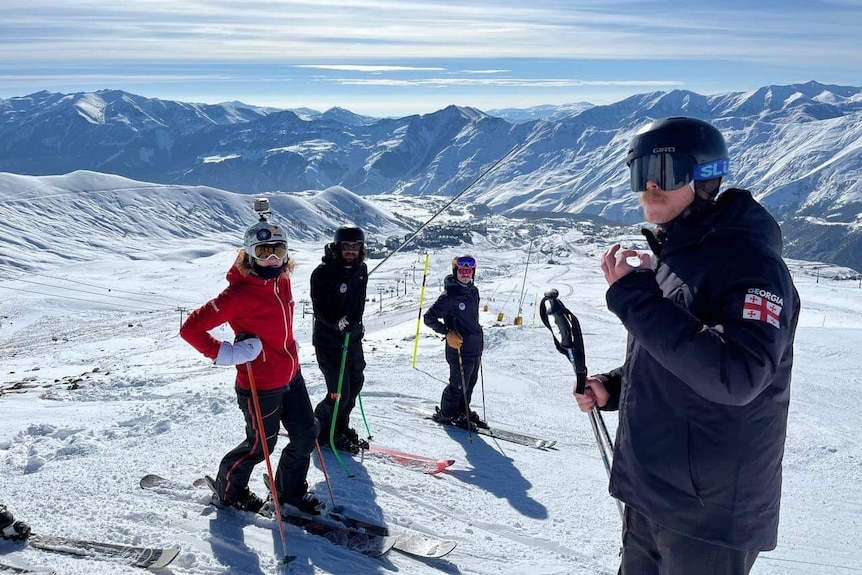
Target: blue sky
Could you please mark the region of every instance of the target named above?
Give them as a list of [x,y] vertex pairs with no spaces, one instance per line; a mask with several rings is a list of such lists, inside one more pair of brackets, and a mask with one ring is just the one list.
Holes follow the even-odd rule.
[[580,102],[610,103],[637,93],[686,89],[704,94],[752,90],[764,85],[810,81],[858,86],[862,83],[862,0],[799,1],[751,0],[696,1],[560,0],[458,0],[132,0],[30,0],[23,2],[0,1],[0,99],[44,90],[68,92],[120,89],[151,97],[210,103],[234,100],[283,108],[307,107],[322,110],[336,106],[379,117],[431,112],[452,103],[488,109]]

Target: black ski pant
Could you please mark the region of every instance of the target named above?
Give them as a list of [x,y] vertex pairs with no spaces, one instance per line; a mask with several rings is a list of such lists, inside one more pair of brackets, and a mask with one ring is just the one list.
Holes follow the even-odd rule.
[[623,534],[623,546],[621,566],[618,575],[748,575],[758,555],[758,551],[745,551],[709,543],[688,537],[655,523],[642,514],[626,506]]
[[[469,415],[469,406],[474,388],[477,382],[479,375],[481,356],[473,357],[461,357],[459,361],[459,351],[446,345],[446,359],[449,365],[449,383],[442,393],[440,411],[442,416],[448,418],[457,416],[463,413]],[[466,406],[464,388],[462,384],[466,386]]]
[[275,448],[281,424],[289,435],[288,445],[281,452],[275,478],[275,485],[280,499],[300,497],[307,491],[306,478],[310,463],[310,455],[314,447],[314,414],[303,377],[300,372],[289,384],[274,390],[258,391],[258,398],[264,426],[263,434],[259,429],[251,392],[237,387],[238,406],[244,415],[246,439],[222,458],[216,480],[216,488],[221,499],[227,503],[232,503],[243,494],[255,466],[264,460],[262,437],[266,437],[266,444],[270,454]]
[[[343,347],[317,346],[316,351],[317,361],[326,383],[327,389],[327,396],[315,407],[315,415],[320,423],[320,442],[328,444],[338,390],[339,377],[342,369]],[[341,383],[341,393],[335,427],[337,435],[349,428],[350,415],[364,384],[364,372],[366,365],[361,340],[349,345]]]

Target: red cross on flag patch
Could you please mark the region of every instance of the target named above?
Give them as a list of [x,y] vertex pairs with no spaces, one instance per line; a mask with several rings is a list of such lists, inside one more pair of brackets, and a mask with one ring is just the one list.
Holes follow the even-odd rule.
[[761,289],[753,288],[748,290],[748,292],[745,297],[742,315],[743,319],[747,319],[763,321],[775,327],[780,329],[780,315],[783,308],[783,298]]

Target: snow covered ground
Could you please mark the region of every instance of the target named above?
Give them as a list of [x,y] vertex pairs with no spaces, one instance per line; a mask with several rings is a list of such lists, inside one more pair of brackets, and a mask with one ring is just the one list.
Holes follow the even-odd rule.
[[[129,259],[104,249],[100,258],[75,257],[73,265],[53,265],[43,273],[14,274],[0,284],[0,501],[40,533],[138,545],[181,546],[182,552],[164,574],[274,574],[279,538],[274,523],[217,511],[200,503],[207,497],[174,498],[140,489],[137,482],[145,473],[157,473],[185,483],[215,470],[220,457],[241,439],[242,423],[233,392],[233,369],[214,367],[177,336],[182,316],[220,291],[235,252],[222,235],[206,240],[219,248],[198,252],[190,242],[162,238],[146,246],[161,257]],[[554,264],[533,253],[521,302],[526,249],[507,249],[478,238],[472,250],[479,260],[477,281],[489,309],[481,314],[486,333],[483,389],[477,388],[473,405],[491,424],[558,440],[556,450],[540,450],[445,430],[393,405],[397,402],[430,406],[438,401],[447,376],[441,338],[421,327],[416,370],[411,367],[424,256],[400,253],[372,275],[367,311],[365,412],[375,443],[424,455],[457,460],[448,471],[434,477],[374,459],[349,459],[350,479],[328,451],[326,463],[337,503],[372,518],[458,541],[458,548],[444,559],[420,561],[392,551],[380,560],[363,557],[287,526],[289,552],[298,556],[292,572],[312,574],[609,574],[617,572],[620,522],[586,416],[576,410],[571,393],[573,371],[533,312],[537,294],[556,286],[564,303],[581,318],[591,373],[617,367],[624,353],[625,331],[605,306],[598,256],[605,243],[572,242],[577,248]],[[862,572],[862,430],[862,360],[862,290],[857,282],[829,279],[829,268],[791,262],[804,307],[798,330],[779,547],[761,556],[752,572],[758,575],[848,574]],[[141,571],[120,563],[54,554],[11,543],[1,543],[0,562],[51,568],[62,574],[117,575]],[[314,404],[326,393],[310,344],[311,317],[297,304],[297,333],[304,373]],[[308,300],[308,277],[322,253],[322,243],[291,242],[291,250],[299,265],[293,281],[296,301]],[[432,254],[424,307],[430,306],[455,250]],[[316,459],[308,481],[321,496],[329,495]],[[391,290],[401,278],[400,294],[386,293],[381,304],[377,286]],[[263,464],[251,487],[264,494]],[[364,428],[358,407],[352,421],[361,434]],[[524,326],[512,325],[520,305]],[[604,416],[613,432],[615,414]],[[38,266],[38,249],[29,262]]]

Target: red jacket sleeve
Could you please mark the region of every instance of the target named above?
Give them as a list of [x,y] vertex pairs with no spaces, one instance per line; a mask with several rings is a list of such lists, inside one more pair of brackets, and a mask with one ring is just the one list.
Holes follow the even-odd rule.
[[234,309],[233,300],[230,296],[230,288],[191,313],[180,328],[180,336],[191,345],[205,356],[214,360],[217,356],[222,342],[212,336],[209,331],[233,319]]

